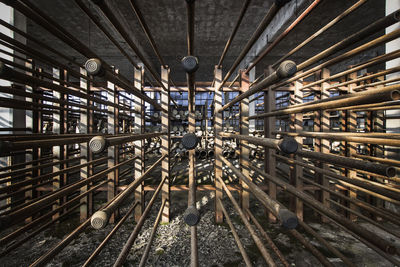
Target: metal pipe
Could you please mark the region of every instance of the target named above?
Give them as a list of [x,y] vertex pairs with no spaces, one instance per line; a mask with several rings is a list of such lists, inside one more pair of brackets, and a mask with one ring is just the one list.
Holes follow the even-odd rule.
[[103,177],[110,172],[115,170],[124,165],[133,162],[136,158],[136,157],[117,164],[112,167],[95,174],[88,178],[67,186],[62,188],[47,196],[25,207],[11,213],[5,216],[0,216],[0,229],[4,229],[9,227],[21,221],[35,213],[36,211],[40,210],[43,206],[53,202],[61,197],[71,193],[83,186],[96,181]]
[[217,199],[218,205],[220,205],[222,211],[229,226],[231,230],[231,232],[235,240],[241,254],[246,265],[246,266],[250,267],[253,266],[251,261],[247,254],[245,249],[241,241],[240,242],[240,238],[236,231],[230,218],[229,214],[226,210],[222,202],[218,197]]
[[391,165],[398,167],[400,167],[400,161],[391,159],[376,157],[366,155],[356,154],[351,154],[351,157],[354,157],[364,159],[381,163]]
[[289,57],[295,53],[307,44],[313,40],[327,30],[333,26],[349,14],[364,4],[367,0],[360,0],[357,2],[338,16],[336,17],[331,21],[316,32],[309,37],[308,38],[285,55],[272,65],[272,67],[275,67]]
[[247,43],[240,53],[220,84],[217,90],[219,91],[230,77],[246,55],[270,23],[275,16],[279,10],[287,1],[274,1],[267,13]]
[[230,162],[225,158],[219,155],[218,155],[221,161],[232,170],[235,175],[249,187],[249,189],[260,202],[279,220],[282,226],[286,229],[293,229],[297,227],[298,221],[297,217],[294,213],[290,211],[275,200],[271,198],[261,189],[247,177],[238,169]]
[[223,51],[223,52],[217,65],[217,66],[221,66],[225,56],[232,42],[241,23],[246,12],[251,1],[252,0],[245,0],[243,4],[238,18],[230,36],[228,39]]
[[310,158],[336,165],[342,166],[347,168],[364,170],[369,172],[387,176],[390,177],[394,177],[396,173],[396,169],[391,166],[386,165],[382,164],[374,163],[342,156],[335,155],[333,154],[310,151],[298,150],[296,155],[304,157]]
[[95,163],[103,162],[109,158],[107,157],[102,157],[102,158],[94,160],[87,162],[62,169],[61,170],[49,173],[28,179],[23,181],[17,182],[15,182],[10,185],[5,186],[0,188],[0,194],[9,193],[21,187],[28,185],[45,180],[46,179],[52,178],[56,176],[76,170],[78,170],[82,168],[87,166],[97,164]]
[[89,143],[89,147],[92,153],[98,154],[104,151],[110,146],[120,145],[121,144],[129,142],[133,142],[133,141],[146,139],[161,136],[167,134],[163,132],[160,132],[156,133],[134,134],[112,137],[96,136],[90,139]]
[[[279,88],[289,83],[297,80],[303,77],[309,76],[313,73],[317,71],[352,57],[357,55],[369,49],[373,48],[391,41],[399,37],[400,37],[400,30],[395,30],[390,33],[381,36],[373,40],[353,49],[316,66],[295,76],[275,85],[270,88],[272,90]],[[303,61],[301,68],[298,68],[298,71],[303,70],[306,66],[310,66],[304,64]],[[313,64],[319,61],[317,60],[316,62],[312,61],[307,61],[307,64]],[[321,56],[319,54],[312,58],[315,60]],[[325,54],[325,50],[320,54]],[[350,45],[354,43],[352,42]],[[385,27],[381,28],[384,29]]]
[[[249,209],[246,209],[246,211],[251,220],[254,224],[258,230],[267,242],[268,244],[278,257],[282,263],[285,267],[289,267],[290,266],[289,264],[282,253],[278,248],[273,241],[269,236],[255,217],[250,211]],[[302,223],[302,221],[299,221],[299,223]],[[226,213],[225,216],[227,217]]]
[[358,217],[375,226],[398,238],[400,238],[400,234],[390,228],[384,226],[382,223],[378,222],[375,221],[365,216],[360,213],[345,206],[337,202],[332,200],[333,199],[328,199],[329,202],[337,206],[346,211],[356,215]]
[[9,170],[14,170],[21,167],[28,165],[30,165],[40,163],[44,161],[56,159],[56,157],[54,156],[50,156],[42,158],[35,160],[29,161],[21,163],[15,164],[8,166],[0,168],[0,172],[3,172]]
[[[297,137],[299,136],[304,137],[310,137],[314,138],[341,141],[368,144],[384,145],[395,146],[399,147],[400,143],[399,136],[393,135],[395,136],[390,137],[388,133],[384,138],[375,137],[375,136],[370,137],[369,133],[350,133],[344,132],[340,133],[330,132],[307,132],[303,131],[295,132],[282,132],[278,131],[273,133],[286,136]],[[380,134],[383,135],[385,134]]]
[[126,259],[136,238],[138,235],[144,223],[147,218],[150,211],[167,177],[164,177],[164,178],[160,183],[153,195],[147,206],[130,236],[129,237],[113,266],[118,267],[122,266]]
[[[85,158],[84,156],[79,156],[81,157],[75,157],[48,163],[39,165],[36,165],[28,168],[20,169],[12,171],[5,173],[0,173],[0,178],[10,177],[12,176],[24,174],[24,173],[32,171],[39,169],[41,169],[59,164],[63,164],[74,160],[79,160]],[[8,181],[7,179],[1,179],[0,182],[1,183]]]
[[140,203],[137,201],[135,201],[133,205],[130,207],[126,213],[118,222],[104,239],[96,249],[89,257],[82,266],[87,266],[91,264],[95,258],[101,251],[112,237],[118,230],[122,225],[128,218],[130,215],[135,209],[135,207]]
[[97,229],[101,229],[105,227],[108,223],[109,219],[114,211],[130,196],[131,196],[134,191],[150,174],[161,162],[167,155],[164,155],[159,159],[150,167],[144,173],[141,177],[137,178],[131,183],[130,183],[126,189],[119,194],[114,197],[109,203],[106,208],[98,211],[91,216],[91,224],[93,228]]
[[246,72],[243,73],[248,74],[251,69],[255,67],[255,65],[259,63],[274,47],[282,41],[282,39],[286,37],[303,19],[322,1],[320,0],[314,0],[314,2],[309,5],[308,8],[303,11],[303,13],[298,16],[293,23],[289,25],[284,32],[283,32],[257,57],[245,71]]
[[162,217],[162,215],[166,202],[166,200],[164,200],[159,210],[159,212],[154,223],[149,239],[148,239],[146,247],[144,252],[141,258],[139,265],[139,267],[143,267],[147,264],[146,263],[151,247],[153,241],[160,221]]
[[[25,225],[19,228],[13,232],[5,236],[0,239],[0,246],[3,246],[12,241],[17,237],[22,234],[35,227],[46,220],[46,219],[50,218],[55,214],[67,208],[72,204],[84,197],[88,195],[90,193],[98,189],[102,186],[108,182],[108,180],[106,180],[91,188],[87,191],[81,194],[66,202],[60,206],[53,210],[37,218]],[[46,206],[42,207],[45,208]]]
[[400,84],[385,87],[378,90],[366,91],[355,93],[345,95],[336,97],[328,98],[328,100],[322,101],[318,100],[316,101],[308,102],[307,105],[294,105],[290,107],[283,109],[251,116],[248,117],[249,121],[251,119],[286,115],[318,110],[324,110],[343,107],[352,105],[373,103],[396,100],[400,100]]
[[275,149],[283,152],[284,153],[289,154],[296,153],[297,149],[298,149],[298,145],[297,141],[293,138],[286,138],[280,139],[266,138],[256,137],[244,135],[235,134],[233,133],[221,132],[220,135],[221,136],[225,138],[233,138],[235,139],[248,141],[250,143],[263,146],[266,147]]
[[307,249],[321,262],[321,264],[327,267],[334,267],[334,265],[328,261],[328,259],[306,239],[297,231],[293,229],[288,232],[294,237]]
[[299,71],[318,62],[323,59],[365,38],[371,36],[371,35],[396,23],[400,20],[400,11],[398,10],[378,20],[359,31],[342,40],[318,54],[310,58],[304,62],[298,65],[298,69]]
[[385,240],[361,226],[353,223],[349,220],[344,217],[339,215],[335,212],[323,205],[318,201],[314,199],[305,193],[299,190],[293,186],[277,178],[270,175],[251,165],[249,165],[249,168],[265,178],[281,187],[285,190],[302,200],[320,213],[328,217],[334,221],[350,230],[350,231],[363,238],[375,245],[381,250],[390,254],[395,254],[397,250],[396,246],[391,242]]
[[167,91],[156,71],[152,68],[151,63],[147,60],[133,41],[128,33],[122,25],[118,19],[112,12],[105,0],[92,0],[93,3],[97,5],[105,16],[111,23],[119,33],[129,46],[135,53],[140,60],[149,71],[151,76],[152,76],[163,89]]
[[91,20],[106,36],[118,49],[128,60],[136,69],[140,69],[136,62],[133,61],[133,60],[128,54],[121,46],[117,40],[113,37],[101,23],[100,21],[81,0],[75,0],[75,2],[81,9]]
[[275,267],[276,265],[271,256],[265,247],[262,241],[257,235],[246,216],[233,196],[227,187],[225,183],[221,177],[217,176],[216,175],[217,178],[220,182],[224,190],[228,196],[234,207],[238,213],[246,227],[250,233],[253,240],[260,251],[265,261],[268,265],[268,266]]
[[6,255],[12,251],[13,250],[19,247],[23,244],[26,244],[27,241],[54,223],[71,215],[72,212],[82,205],[87,204],[83,202],[77,204],[68,210],[58,217],[44,224],[39,227],[34,229],[34,231],[26,235],[21,239],[13,243],[0,253],[0,257],[2,257]]
[[307,178],[300,176],[299,177],[300,179],[321,189],[344,200],[354,204],[360,208],[372,214],[383,218],[399,226],[400,226],[400,218],[392,213],[382,210],[384,209],[379,209],[376,207],[370,204],[355,198],[348,197],[329,188],[321,185]]
[[221,112],[226,109],[232,106],[236,103],[254,94],[275,83],[285,78],[290,77],[296,73],[296,64],[292,61],[285,61],[281,63],[281,64],[276,71],[275,71],[267,77],[255,85],[245,92],[241,94],[240,94],[231,101],[218,110],[218,112]]

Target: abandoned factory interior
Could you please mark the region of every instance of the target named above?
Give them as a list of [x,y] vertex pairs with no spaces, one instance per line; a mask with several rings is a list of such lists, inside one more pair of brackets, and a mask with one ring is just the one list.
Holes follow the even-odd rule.
[[55,266],[59,267],[96,266],[228,267],[243,266],[353,267],[400,266],[400,0],[38,0],[0,0],[0,266]]

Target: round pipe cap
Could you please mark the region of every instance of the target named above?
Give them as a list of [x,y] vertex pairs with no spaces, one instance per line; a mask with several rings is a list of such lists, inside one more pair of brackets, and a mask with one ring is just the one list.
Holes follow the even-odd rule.
[[105,227],[108,223],[109,218],[106,212],[102,211],[98,211],[94,213],[91,218],[91,224],[93,228],[97,229],[101,229]]
[[190,74],[195,72],[199,67],[199,62],[197,57],[193,56],[185,56],[181,61],[183,67],[186,72]]
[[102,64],[100,60],[96,58],[91,58],[86,61],[85,65],[84,65],[86,70],[88,73],[89,74],[94,76],[98,75],[99,76],[103,74]]
[[279,146],[280,150],[286,154],[292,154],[296,152],[297,152],[298,148],[298,143],[294,138],[290,137],[285,137],[279,142]]
[[102,136],[94,136],[89,142],[89,147],[92,152],[93,153],[97,154],[102,152],[106,149],[107,145],[106,144],[106,139]]
[[200,214],[198,210],[193,206],[189,206],[186,210],[183,216],[184,218],[185,223],[190,226],[194,226],[197,225],[200,220]]
[[198,137],[193,133],[186,133],[182,138],[181,142],[184,147],[185,148],[189,150],[196,148],[199,142]]
[[296,63],[290,60],[286,60],[281,63],[276,71],[276,73],[279,78],[287,78],[292,76],[297,72],[297,68]]

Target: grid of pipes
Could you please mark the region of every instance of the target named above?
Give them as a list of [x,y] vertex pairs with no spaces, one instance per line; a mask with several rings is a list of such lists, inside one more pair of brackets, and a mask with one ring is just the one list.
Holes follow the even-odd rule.
[[[191,266],[198,266],[197,225],[200,219],[196,204],[196,190],[215,191],[215,218],[217,223],[227,221],[247,267],[252,264],[225,208],[225,201],[231,202],[252,237],[267,265],[276,266],[271,254],[275,253],[284,267],[290,265],[250,210],[250,194],[264,206],[270,221],[280,223],[284,232],[299,240],[325,267],[334,265],[296,229],[300,228],[315,238],[347,266],[355,265],[306,223],[303,206],[307,206],[320,215],[320,220],[338,225],[392,264],[400,266],[398,249],[392,241],[357,224],[355,220],[365,221],[388,233],[391,238],[400,238],[399,232],[392,229],[400,225],[400,214],[386,207],[385,203],[399,205],[400,180],[396,174],[400,161],[384,158],[386,147],[400,147],[400,134],[385,133],[384,110],[399,109],[400,91],[399,79],[385,79],[386,75],[398,72],[400,68],[396,67],[372,73],[364,71],[400,56],[400,50],[377,56],[331,76],[328,67],[400,37],[399,29],[367,42],[363,40],[399,21],[399,10],[382,18],[299,64],[286,59],[368,1],[360,0],[272,65],[262,76],[250,82],[249,72],[264,57],[319,4],[320,0],[314,1],[246,70],[240,70],[229,86],[225,85],[243,59],[277,13],[289,1],[275,1],[226,75],[222,76],[221,65],[251,0],[245,1],[234,29],[215,68],[215,80],[204,89],[210,97],[199,110],[195,105],[195,98],[199,91],[194,77],[198,64],[195,54],[194,35],[195,0],[187,0],[187,56],[182,61],[187,74],[187,87],[176,87],[169,77],[170,71],[161,56],[136,2],[129,1],[161,65],[161,78],[142,54],[105,1],[93,1],[143,63],[143,68],[136,64],[81,0],[74,1],[135,66],[133,83],[118,73],[118,69],[110,65],[28,0],[1,0],[88,58],[88,62],[78,62],[2,20],[1,25],[72,63],[67,65],[8,36],[0,34],[1,44],[21,54],[10,54],[15,60],[0,59],[0,78],[10,82],[10,86],[0,86],[0,92],[14,97],[1,97],[0,106],[32,114],[32,129],[1,129],[15,133],[0,135],[0,154],[8,159],[8,166],[0,168],[0,199],[7,202],[0,209],[1,243],[3,256],[53,224],[79,211],[81,224],[58,244],[33,262],[30,266],[43,266],[89,226],[100,230],[110,223],[115,223],[114,228],[83,265],[91,263],[132,213],[137,223],[115,262],[114,266],[122,266],[154,203],[160,194],[162,203],[140,265],[145,265],[158,224],[170,221],[170,190],[188,190],[188,208],[184,213],[185,222],[191,227]],[[202,163],[207,158],[213,165],[213,179],[207,185],[196,185],[195,158]],[[172,168],[184,158],[188,158],[188,186],[175,186]],[[179,105],[176,91],[188,93],[188,108]],[[98,192],[106,192],[106,202],[98,207],[93,203]],[[118,210],[133,195],[134,199],[127,213],[121,216]],[[150,179],[152,171],[161,167],[161,176],[157,183]],[[156,82],[156,86],[144,87],[145,77]],[[256,114],[249,114],[249,105],[256,101]],[[154,192],[146,206],[144,197],[146,191]],[[47,65],[52,73],[35,66],[36,62]],[[346,52],[341,52],[360,40],[362,44]],[[249,124],[253,122],[257,129],[250,132]],[[291,201],[283,203],[283,196],[289,196]],[[236,200],[232,192],[238,192],[240,201]]]

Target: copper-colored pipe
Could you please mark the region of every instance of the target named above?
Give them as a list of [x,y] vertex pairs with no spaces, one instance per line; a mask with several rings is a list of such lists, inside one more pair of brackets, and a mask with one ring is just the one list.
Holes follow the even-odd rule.
[[251,165],[249,165],[249,168],[268,180],[280,186],[290,193],[302,200],[320,213],[332,219],[332,220],[345,227],[355,234],[365,239],[378,247],[383,251],[391,254],[395,254],[397,252],[397,248],[392,243],[385,240],[361,226],[355,224],[349,220],[344,217],[339,215],[335,212],[323,205],[318,201],[291,185],[277,178],[270,175]]
[[335,18],[312,35],[300,44],[298,45],[284,56],[274,63],[272,67],[276,67],[277,66],[286,59],[290,56],[295,53],[307,44],[313,40],[327,30],[333,26],[349,14],[364,4],[367,0],[359,0],[359,1]]
[[122,266],[126,259],[132,246],[140,231],[144,223],[147,218],[150,211],[167,177],[164,177],[164,178],[160,183],[158,187],[154,193],[151,199],[147,205],[146,208],[143,213],[133,231],[129,237],[113,266],[118,267]]
[[219,204],[227,222],[231,230],[232,235],[233,235],[237,245],[239,249],[244,261],[246,265],[246,266],[250,267],[253,266],[251,261],[247,254],[245,249],[241,241],[240,242],[240,238],[236,231],[230,218],[229,214],[226,210],[222,202],[218,197],[217,199],[217,203]]
[[281,42],[283,38],[284,38],[310,13],[321,1],[322,0],[314,0],[314,2],[310,4],[308,8],[305,10],[303,12],[300,16],[298,16],[294,22],[288,26],[286,30],[279,35],[265,50],[259,55],[245,71],[244,74],[248,74],[251,69],[255,67],[255,65],[259,63],[277,44]]
[[252,0],[245,0],[243,4],[238,18],[235,25],[234,29],[233,29],[231,34],[227,41],[226,45],[225,45],[224,49],[217,66],[221,66],[225,56],[232,42],[241,23],[249,5],[251,1]]
[[217,178],[220,182],[223,188],[242,220],[249,232],[250,232],[251,236],[261,253],[261,254],[268,266],[275,267],[276,265],[270,254],[265,247],[262,241],[257,235],[254,229],[251,225],[245,214],[242,210],[237,202],[227,187],[225,183],[222,178],[217,176]]
[[[246,209],[246,211],[248,215],[253,222],[256,227],[261,234],[267,242],[268,244],[278,257],[282,263],[285,267],[289,267],[290,266],[289,264],[286,260],[282,253],[269,236],[258,221],[255,217],[250,211],[251,210]],[[224,213],[226,217],[228,217],[227,214]],[[301,221],[298,222],[301,223]]]
[[400,161],[391,159],[376,157],[366,155],[356,154],[351,154],[352,157],[354,157],[369,160],[382,163],[385,164],[392,165],[398,167],[400,167]]
[[360,104],[364,104],[373,103],[396,100],[400,100],[400,85],[393,85],[375,90],[371,90],[329,98],[323,101],[319,100],[310,102],[303,104],[290,106],[287,108],[265,113],[249,116],[248,119],[262,118],[265,117],[278,116],[292,114],[308,112],[308,111],[323,110],[338,108]]
[[281,7],[282,6],[278,6],[276,2],[274,2],[253,34],[240,53],[220,84],[217,90],[221,90],[221,89],[233,73],[234,71],[258,39],[275,16]]
[[1,229],[7,228],[23,220],[33,214],[47,204],[52,203],[57,199],[61,197],[71,193],[75,191],[81,187],[90,183],[96,181],[105,176],[110,172],[126,164],[133,162],[137,158],[133,158],[115,165],[112,167],[95,174],[88,178],[77,182],[71,185],[61,188],[55,192],[21,209],[9,214],[6,216],[0,216],[0,225]]
[[109,233],[96,249],[89,257],[82,266],[82,267],[87,266],[90,264],[101,251],[108,242],[112,237],[118,230],[122,225],[128,218],[130,215],[135,209],[135,207],[140,203],[137,201],[135,201],[133,205],[130,207],[126,213],[118,222]]

